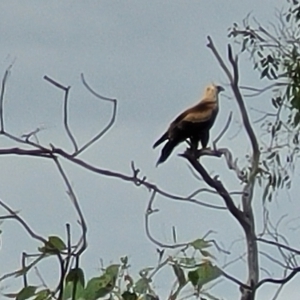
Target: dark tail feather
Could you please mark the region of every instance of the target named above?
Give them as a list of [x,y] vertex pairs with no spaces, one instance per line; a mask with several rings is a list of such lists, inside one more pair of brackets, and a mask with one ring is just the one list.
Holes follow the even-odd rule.
[[163,142],[168,139],[168,132],[166,132],[154,143],[153,148],[155,148]]
[[165,145],[162,150],[161,155],[157,162],[156,166],[157,166],[161,163],[162,163],[167,160],[167,159],[170,155],[175,147],[176,147],[177,143],[173,141],[168,141]]

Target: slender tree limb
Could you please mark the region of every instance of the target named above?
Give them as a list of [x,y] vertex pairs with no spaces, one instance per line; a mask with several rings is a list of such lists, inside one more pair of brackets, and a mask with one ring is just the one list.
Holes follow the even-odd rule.
[[245,86],[240,86],[238,87],[242,90],[252,91],[254,93],[249,94],[245,94],[244,97],[256,97],[273,88],[278,87],[286,86],[288,84],[286,83],[281,82],[278,82],[274,83],[262,88],[258,88]]
[[0,206],[1,206],[7,211],[8,211],[11,216],[14,216],[14,219],[19,222],[29,235],[34,239],[39,241],[44,244],[48,241],[41,236],[35,233],[30,227],[23,219],[23,218],[19,216],[17,212],[14,211],[6,204],[0,199]]
[[97,141],[112,127],[115,122],[117,111],[117,99],[114,99],[102,96],[93,90],[88,84],[85,79],[83,74],[81,74],[81,78],[84,85],[87,89],[92,94],[99,99],[110,102],[113,104],[113,109],[112,116],[109,122],[106,127],[93,138],[89,141],[77,151],[74,154],[75,157],[84,151]]
[[255,291],[256,290],[262,286],[262,285],[266,283],[283,284],[287,283],[289,281],[296,275],[300,272],[300,267],[296,267],[298,268],[294,268],[292,272],[287,276],[281,279],[279,279],[267,278],[263,279],[257,283],[254,287]]
[[222,183],[221,181],[212,178],[205,169],[198,161],[197,159],[188,152],[185,153],[181,155],[181,156],[185,157],[190,163],[193,167],[202,177],[207,184],[211,187],[216,190],[218,194],[222,197],[225,203],[227,208],[231,213],[237,220],[242,227],[246,230],[248,228],[248,224],[245,220],[243,216],[243,213],[235,206],[234,202],[229,193],[225,188]]
[[[229,70],[221,57],[215,47],[212,40],[209,36],[207,46],[211,49],[218,62],[229,80],[231,87],[239,108],[245,130],[252,146],[252,157],[250,174],[244,187],[244,192],[242,196],[243,212],[240,212],[240,219],[238,219],[244,230],[246,236],[247,244],[248,276],[248,284],[252,286],[258,282],[259,275],[258,254],[257,243],[255,239],[255,225],[253,211],[251,204],[253,197],[253,193],[256,176],[259,169],[260,152],[257,139],[250,121],[239,87],[239,81],[238,58],[237,56],[233,56],[231,45],[228,45],[228,59],[232,68],[232,74]],[[251,291],[247,290],[241,290],[242,294],[242,300],[254,299],[255,294],[255,290]],[[230,212],[233,214],[234,210]]]
[[229,115],[228,119],[224,127],[217,137],[214,139],[213,144],[213,148],[216,149],[217,145],[217,144],[223,136],[228,129],[230,124],[232,120],[232,114],[233,116],[232,110]]
[[6,83],[11,69],[13,64],[11,64],[6,70],[2,80],[1,90],[0,95],[0,134],[1,134],[5,131],[4,124],[4,98]]
[[84,252],[87,246],[87,237],[86,239],[87,232],[87,228],[86,224],[85,219],[74,191],[65,172],[64,171],[58,159],[54,156],[53,155],[53,159],[56,165],[58,170],[64,181],[67,187],[68,193],[69,196],[72,202],[79,217],[80,223],[80,225],[82,229],[82,234],[81,236],[83,240],[83,242],[82,246],[78,252],[77,255],[79,255]]
[[234,282],[240,286],[241,287],[245,289],[249,290],[253,289],[251,287],[245,284],[239,280],[232,276],[226,273],[225,271],[221,270],[223,276],[228,279]]
[[52,84],[58,88],[63,90],[65,94],[64,99],[63,117],[64,125],[66,131],[69,138],[70,138],[72,145],[73,143],[74,151],[77,152],[78,150],[78,146],[76,142],[75,138],[72,133],[69,127],[68,120],[68,97],[70,89],[70,86],[66,87],[59,83],[55,80],[46,75],[45,74],[44,79]]
[[61,149],[53,147],[52,149],[48,149],[43,147],[40,149],[25,149],[14,147],[15,148],[0,149],[0,155],[12,155],[29,156],[40,157],[44,158],[53,159],[53,154],[59,154],[64,158],[72,162],[85,169],[90,171],[101,175],[120,179],[124,181],[131,182],[138,186],[141,185],[145,187],[149,190],[155,190],[159,194],[164,197],[176,201],[181,201],[194,204],[199,205],[210,208],[217,209],[225,210],[227,207],[219,205],[214,205],[195,199],[190,195],[185,197],[176,195],[166,192],[161,189],[156,185],[134,175],[127,175],[117,172],[96,167],[82,160],[75,157],[71,154],[69,154]]
[[145,228],[146,234],[149,240],[153,242],[156,245],[161,248],[168,248],[170,249],[183,248],[187,247],[190,244],[188,243],[174,244],[170,245],[168,244],[162,243],[155,239],[152,235],[150,229],[149,219],[152,214],[158,212],[158,210],[157,209],[153,209],[152,206],[155,199],[156,194],[156,190],[151,193],[151,196],[148,203],[145,214]]
[[210,48],[217,60],[221,67],[222,68],[229,79],[230,82],[233,82],[233,77],[223,60],[214,46],[213,42],[210,36],[207,37],[208,41],[207,47]]
[[261,238],[257,238],[257,242],[258,241],[268,244],[290,251],[298,255],[300,255],[300,250],[298,250],[294,248],[288,246],[278,242],[268,240]]

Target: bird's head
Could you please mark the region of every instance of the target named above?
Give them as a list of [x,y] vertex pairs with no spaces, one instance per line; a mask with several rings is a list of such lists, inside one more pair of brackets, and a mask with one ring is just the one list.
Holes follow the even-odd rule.
[[210,98],[208,99],[214,98],[216,99],[219,93],[225,90],[224,89],[222,86],[221,86],[213,84],[211,84],[207,86],[205,90],[204,95],[205,98]]

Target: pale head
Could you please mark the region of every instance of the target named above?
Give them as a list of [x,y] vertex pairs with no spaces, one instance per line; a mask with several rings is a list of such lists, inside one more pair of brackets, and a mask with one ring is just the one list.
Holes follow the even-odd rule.
[[222,86],[214,85],[216,84],[212,84],[208,85],[205,89],[204,94],[204,98],[213,99],[217,99],[218,94],[223,91],[224,91],[224,88]]

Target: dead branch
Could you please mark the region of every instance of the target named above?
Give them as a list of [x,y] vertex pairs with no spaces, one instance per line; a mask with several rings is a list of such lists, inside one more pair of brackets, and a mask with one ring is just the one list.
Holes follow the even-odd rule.
[[219,194],[223,199],[225,203],[227,208],[245,230],[249,229],[248,228],[248,224],[245,220],[242,212],[235,206],[234,202],[229,193],[225,188],[222,183],[221,181],[212,178],[205,169],[191,153],[187,152],[181,155],[181,156],[185,157],[190,163],[197,172],[202,176],[203,180]]
[[97,141],[112,127],[115,122],[117,110],[117,99],[114,99],[102,96],[93,90],[88,84],[85,79],[83,74],[81,74],[81,78],[84,85],[90,93],[91,93],[96,97],[99,99],[113,103],[113,110],[111,119],[106,127],[97,134],[96,135],[96,136],[89,141],[76,152],[74,153],[74,157],[75,155],[77,156],[78,155],[89,147]]
[[75,138],[70,129],[68,122],[68,97],[71,86],[66,87],[59,83],[55,80],[45,75],[44,78],[46,80],[58,88],[63,90],[65,94],[64,99],[64,107],[63,112],[64,118],[63,116],[65,131],[66,129],[67,134],[70,139],[72,143],[74,148],[74,152],[77,152],[78,150],[78,146],[76,142]]

